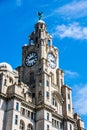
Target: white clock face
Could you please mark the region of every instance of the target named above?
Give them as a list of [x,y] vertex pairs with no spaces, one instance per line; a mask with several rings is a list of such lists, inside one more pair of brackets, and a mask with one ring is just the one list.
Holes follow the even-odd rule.
[[48,65],[53,69],[55,69],[56,65],[56,60],[55,56],[51,53],[48,53],[48,58],[47,56],[48,60]]
[[32,52],[28,54],[25,60],[25,64],[29,67],[33,66],[36,62],[38,60],[38,56],[36,52]]

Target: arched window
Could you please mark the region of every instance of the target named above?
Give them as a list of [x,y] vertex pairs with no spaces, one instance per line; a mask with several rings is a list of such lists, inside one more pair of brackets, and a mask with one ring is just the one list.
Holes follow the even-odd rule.
[[9,81],[9,82],[13,84],[13,80],[10,76]]
[[27,129],[28,130],[33,130],[33,128],[32,124],[28,124]]
[[24,122],[21,120],[20,123],[20,130],[24,130],[25,126]]

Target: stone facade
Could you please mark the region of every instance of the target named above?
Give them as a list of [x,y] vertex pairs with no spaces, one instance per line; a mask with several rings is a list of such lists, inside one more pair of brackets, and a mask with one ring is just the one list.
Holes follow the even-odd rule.
[[84,127],[84,122],[83,122],[78,114],[74,114],[72,102],[72,89],[68,86],[64,84],[64,72],[59,67],[59,60],[58,49],[52,45],[52,37],[47,31],[45,22],[41,20],[39,20],[35,25],[35,30],[30,34],[29,39],[29,44],[23,46],[22,49],[22,65],[17,67],[14,71],[11,66],[7,63],[1,63],[0,66],[0,130],[85,130]]

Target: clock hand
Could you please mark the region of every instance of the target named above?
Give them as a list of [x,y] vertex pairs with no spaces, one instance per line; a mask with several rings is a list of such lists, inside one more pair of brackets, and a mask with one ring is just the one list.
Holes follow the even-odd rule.
[[33,60],[35,58],[33,57],[28,60]]

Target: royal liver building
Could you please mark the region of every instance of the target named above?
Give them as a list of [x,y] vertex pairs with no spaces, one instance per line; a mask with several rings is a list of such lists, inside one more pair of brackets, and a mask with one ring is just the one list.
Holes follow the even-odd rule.
[[84,127],[84,123],[81,119],[81,118],[78,114],[73,112],[72,97],[72,89],[68,86],[64,84],[64,72],[59,67],[59,60],[58,49],[52,45],[52,36],[47,32],[46,27],[46,23],[40,19],[35,25],[35,29],[34,30],[29,36],[29,42],[28,44],[23,46],[22,49],[22,62],[21,66],[18,66],[14,71],[12,68],[9,64],[4,62],[0,64],[0,130],[85,130]]

